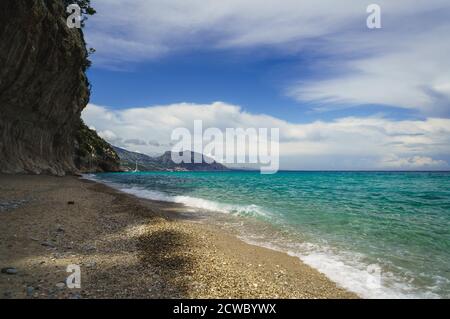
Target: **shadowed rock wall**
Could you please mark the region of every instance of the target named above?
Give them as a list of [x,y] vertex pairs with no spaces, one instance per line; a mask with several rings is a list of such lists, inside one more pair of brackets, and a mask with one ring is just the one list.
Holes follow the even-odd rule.
[[[87,53],[82,31],[78,29],[69,29],[66,24],[66,13],[62,0],[0,0],[0,173],[25,173],[62,175],[80,172],[75,162],[83,162],[76,157],[79,152],[75,149],[79,144],[76,139],[80,137],[79,131],[83,126],[80,120],[81,111],[89,102],[89,84],[85,74],[87,62]],[[111,170],[118,170],[118,162],[117,167],[111,166]],[[93,171],[99,170],[91,165]]]

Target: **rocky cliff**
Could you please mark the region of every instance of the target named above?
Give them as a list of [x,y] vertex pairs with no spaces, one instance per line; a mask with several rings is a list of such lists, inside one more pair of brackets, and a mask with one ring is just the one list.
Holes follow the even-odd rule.
[[[62,0],[0,0],[0,111],[0,173],[28,173],[61,175],[80,172],[76,164],[84,163],[86,159],[81,160],[76,156],[81,153],[76,149],[83,125],[80,121],[80,113],[89,101],[89,84],[85,73],[87,65],[87,54],[82,32],[78,29],[69,29],[66,24],[66,13]],[[118,170],[118,165],[114,164],[114,158],[111,159],[112,166],[103,168],[90,166],[93,171],[104,170]],[[111,149],[112,154],[116,153]]]

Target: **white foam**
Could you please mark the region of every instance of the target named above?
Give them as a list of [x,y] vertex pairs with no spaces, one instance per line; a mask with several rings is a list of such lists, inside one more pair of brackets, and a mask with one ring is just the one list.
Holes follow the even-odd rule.
[[283,244],[279,245],[251,239],[247,236],[242,238],[245,242],[255,245],[260,246],[274,250],[281,251],[298,258],[303,262],[327,276],[328,278],[347,290],[352,291],[362,298],[373,299],[403,299],[426,298],[439,298],[439,295],[429,292],[421,291],[397,278],[392,273],[380,271],[380,277],[376,272],[372,272],[373,269],[382,269],[380,265],[376,264],[369,265],[362,262],[363,256],[353,253],[346,253],[344,252],[336,253],[331,250],[318,245],[309,243]]
[[186,205],[186,206],[203,210],[212,211],[242,216],[265,216],[269,215],[256,205],[230,205],[200,198],[188,196],[171,196],[160,192],[134,187],[130,188],[120,188],[120,190],[126,193],[134,195],[138,197],[159,201],[172,202]]
[[121,191],[141,198],[158,201],[170,202],[182,204],[192,208],[229,214],[240,216],[257,216],[270,217],[270,214],[256,205],[232,205],[190,196],[171,196],[161,192],[146,189],[134,186],[128,186],[98,179],[97,179],[95,175],[90,174],[88,175],[83,175],[83,178],[103,183]]

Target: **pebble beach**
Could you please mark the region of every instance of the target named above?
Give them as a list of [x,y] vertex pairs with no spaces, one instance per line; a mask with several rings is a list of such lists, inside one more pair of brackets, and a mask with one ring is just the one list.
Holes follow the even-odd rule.
[[[107,186],[75,177],[25,176],[0,175],[0,182],[0,285],[0,298],[71,298],[75,299],[86,298],[358,298],[355,294],[343,289],[316,270],[302,263],[299,259],[280,252],[248,244],[214,225],[183,218],[184,205],[146,200],[122,193]],[[65,285],[67,265],[79,265],[81,272],[81,288],[70,289]]]

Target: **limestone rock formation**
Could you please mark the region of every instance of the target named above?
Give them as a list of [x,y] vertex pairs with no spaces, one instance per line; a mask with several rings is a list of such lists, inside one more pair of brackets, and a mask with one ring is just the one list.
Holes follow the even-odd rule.
[[[87,105],[89,98],[89,85],[85,72],[87,65],[87,53],[81,29],[69,29],[66,24],[66,13],[62,0],[0,0],[0,7],[0,107],[0,173],[25,173],[61,175],[80,172],[75,163],[82,163],[76,157],[76,137],[81,126],[80,115],[83,108]],[[103,168],[92,167],[95,172]]]

